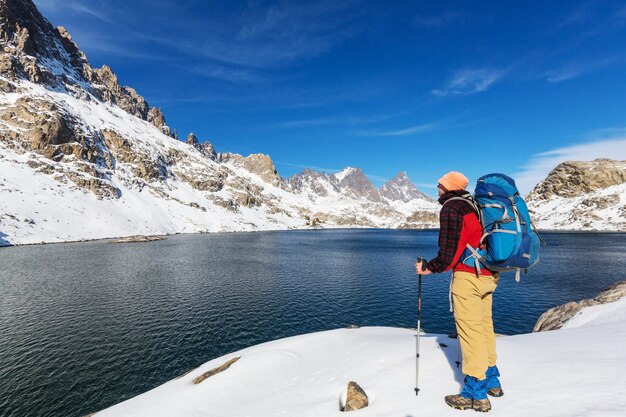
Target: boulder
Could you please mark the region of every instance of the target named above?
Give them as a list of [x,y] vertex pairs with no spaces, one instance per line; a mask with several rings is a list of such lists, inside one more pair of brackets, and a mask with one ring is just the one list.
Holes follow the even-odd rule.
[[368,397],[364,390],[354,381],[350,381],[348,384],[347,391],[346,400],[345,404],[341,410],[345,412],[352,411],[364,408],[368,406],[369,402]]

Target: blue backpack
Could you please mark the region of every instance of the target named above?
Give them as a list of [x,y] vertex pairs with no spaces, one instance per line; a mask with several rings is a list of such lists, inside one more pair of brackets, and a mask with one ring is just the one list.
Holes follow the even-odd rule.
[[483,227],[483,232],[479,248],[474,248],[468,244],[461,257],[461,261],[468,266],[475,267],[478,275],[482,265],[492,271],[516,271],[516,281],[519,282],[521,270],[526,270],[539,262],[539,249],[541,240],[532,225],[528,209],[516,186],[513,179],[503,174],[494,173],[486,175],[478,179],[473,199],[469,194],[465,196],[451,199],[463,199],[473,206]]

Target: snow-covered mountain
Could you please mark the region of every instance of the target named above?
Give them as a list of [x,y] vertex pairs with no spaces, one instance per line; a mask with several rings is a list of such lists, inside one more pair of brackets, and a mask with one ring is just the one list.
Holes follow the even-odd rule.
[[[94,68],[63,27],[54,28],[39,12],[31,0],[3,0],[0,4],[0,224],[0,245],[75,240],[142,234],[281,229],[316,226],[329,227],[435,227],[436,223],[427,221],[411,222],[406,219],[417,210],[434,215],[438,205],[422,195],[400,200],[376,188],[358,168],[349,168],[333,176],[308,170],[289,179],[281,179],[269,156],[260,154],[245,156],[225,152],[217,154],[212,144],[190,133],[185,142],[179,141],[177,133],[166,124],[165,117],[132,88],[122,86],[110,67]],[[402,186],[410,188],[408,178]]]
[[597,159],[589,162],[572,161],[561,163],[541,182],[532,190],[526,198],[529,208],[532,212],[535,226],[541,229],[626,231],[626,161],[616,161],[608,159]]

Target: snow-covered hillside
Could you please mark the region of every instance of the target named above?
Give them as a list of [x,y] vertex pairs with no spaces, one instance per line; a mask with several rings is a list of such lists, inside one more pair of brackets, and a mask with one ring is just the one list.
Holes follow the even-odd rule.
[[[415,397],[415,330],[394,328],[369,327],[357,329],[341,329],[283,339],[248,348],[210,361],[179,378],[129,400],[97,413],[95,417],[177,416],[181,417],[296,416],[301,417],[340,416],[339,406],[349,381],[356,381],[369,397],[369,406],[356,412],[360,416],[458,416],[460,412],[450,408],[442,401],[445,395],[459,392],[463,376],[454,363],[457,353],[457,341],[444,335],[426,334],[422,337],[419,396]],[[626,297],[615,302],[584,308],[560,330],[497,338],[501,379],[505,393],[504,397],[491,399],[493,416],[573,417],[572,416],[622,417],[626,408],[626,382],[623,365],[626,361]],[[241,357],[230,368],[194,386],[193,378],[236,357]]]
[[[166,123],[160,110],[152,107],[132,88],[122,86],[110,67],[93,68],[65,29],[52,27],[30,0],[8,0],[0,4],[0,172],[0,245],[76,240],[145,234],[283,229],[311,227],[397,227],[408,223],[412,227],[435,227],[433,217],[437,204],[421,193],[410,199],[381,198],[379,191],[358,168],[348,168],[334,175],[316,173],[327,182],[325,191],[312,187],[294,187],[295,179],[281,179],[269,156],[260,154],[245,156],[228,153],[216,154],[211,142],[201,142],[191,133],[183,143]],[[417,211],[432,215],[419,217],[422,221],[407,223],[407,218]],[[407,190],[414,186],[408,179],[400,186]]]
[[571,161],[560,164],[542,181],[535,188],[527,197],[528,207],[533,211],[533,220],[538,229],[626,231],[626,161],[617,161],[606,159],[598,159],[587,162]]

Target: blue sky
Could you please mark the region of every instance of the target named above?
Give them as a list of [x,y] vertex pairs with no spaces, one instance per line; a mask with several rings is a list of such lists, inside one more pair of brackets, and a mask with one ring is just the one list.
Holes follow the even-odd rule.
[[52,24],[65,26],[94,66],[110,65],[124,84],[136,88],[152,105],[163,108],[167,121],[183,138],[192,130],[202,141],[210,139],[218,150],[245,154],[261,152],[271,155],[281,176],[289,176],[307,167],[330,172],[348,166],[360,166],[377,186],[403,169],[420,188],[433,195],[436,178],[450,170],[463,171],[471,180],[497,170],[514,176],[526,192],[557,163],[565,159],[591,159],[601,156],[626,159],[626,4],[619,1],[529,1],[523,2],[411,1],[383,2],[354,0],[305,2],[153,0],[34,0]]

